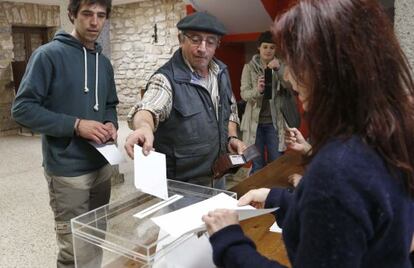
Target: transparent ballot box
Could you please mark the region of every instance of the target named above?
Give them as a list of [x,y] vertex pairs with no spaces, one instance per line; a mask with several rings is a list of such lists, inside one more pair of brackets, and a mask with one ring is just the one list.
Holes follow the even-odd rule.
[[[195,185],[176,181],[168,180],[168,191],[170,196],[178,195],[182,197],[175,201],[160,207],[164,200],[138,191],[125,197],[121,200],[101,207],[77,217],[71,220],[74,246],[75,263],[77,268],[92,267],[155,267],[159,268],[166,267],[179,267],[179,265],[173,266],[160,264],[166,261],[166,257],[176,252],[180,252],[179,255],[190,255],[193,248],[199,246],[192,246],[192,240],[196,239],[195,243],[201,243],[198,235],[194,233],[187,233],[178,238],[172,237],[158,227],[150,218],[160,216],[207,199],[220,193],[225,193],[232,197],[236,198],[236,194],[232,192]],[[209,249],[207,237],[202,234],[205,238],[202,246]],[[133,216],[139,212],[140,217]],[[211,254],[207,257],[212,259]]]

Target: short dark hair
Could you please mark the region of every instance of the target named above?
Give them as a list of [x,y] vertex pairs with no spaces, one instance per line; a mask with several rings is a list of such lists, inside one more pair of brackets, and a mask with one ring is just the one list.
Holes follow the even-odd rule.
[[369,0],[363,1],[343,0],[337,1],[300,0],[293,7],[276,19],[272,31],[275,36],[277,54],[281,57],[293,74],[294,78],[308,90],[308,101],[307,116],[312,144],[312,156],[317,154],[321,147],[334,137],[348,138],[352,135],[358,135],[381,155],[392,169],[405,173],[403,180],[408,191],[414,197],[414,84],[409,65],[396,37],[388,17],[377,1]]
[[70,15],[74,15],[72,16],[76,17],[79,10],[80,6],[82,3],[89,4],[94,4],[96,3],[105,7],[106,7],[106,16],[107,20],[109,18],[112,6],[112,0],[70,0],[67,9],[69,13],[69,18],[72,23],[73,23],[73,21],[70,16]]

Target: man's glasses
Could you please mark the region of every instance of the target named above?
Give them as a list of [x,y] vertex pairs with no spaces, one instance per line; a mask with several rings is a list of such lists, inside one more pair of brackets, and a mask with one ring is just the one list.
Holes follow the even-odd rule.
[[208,36],[205,38],[204,38],[201,36],[196,34],[192,35],[191,35],[187,33],[183,33],[183,35],[189,39],[191,43],[192,44],[197,46],[201,45],[202,42],[205,41],[206,47],[210,47],[210,48],[218,46],[220,42],[218,38],[213,36]]

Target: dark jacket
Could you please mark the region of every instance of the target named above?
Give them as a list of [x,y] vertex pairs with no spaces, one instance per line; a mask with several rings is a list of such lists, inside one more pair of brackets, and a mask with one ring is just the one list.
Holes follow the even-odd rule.
[[[292,267],[372,268],[411,268],[409,249],[414,229],[414,201],[406,192],[400,179],[392,176],[382,158],[358,137],[353,137],[345,141],[336,139],[323,147],[309,165],[306,173],[293,194],[283,189],[272,189],[266,201],[266,207],[280,207],[276,214],[277,222],[283,229],[283,238]],[[238,225],[231,225],[214,234],[210,239],[213,246],[214,260],[219,267],[282,267],[281,265],[258,254],[253,243],[243,233]]]
[[167,63],[159,69],[156,73],[160,73],[166,76],[171,84],[173,97],[172,111],[168,119],[160,123],[155,133],[154,148],[159,152],[166,154],[167,162],[167,178],[185,181],[194,178],[212,175],[211,167],[221,151],[225,153],[226,147],[232,92],[227,67],[221,62],[216,59],[214,59],[220,68],[217,81],[218,81],[220,99],[219,110],[219,117],[217,120],[210,94],[205,88],[191,82],[191,71],[184,61],[181,52],[180,48]]
[[[97,45],[94,51],[86,49],[86,59],[83,45],[76,39],[63,31],[59,31],[51,42],[40,47],[32,54],[21,83],[12,110],[12,116],[17,122],[42,134],[43,164],[47,172],[57,176],[78,176],[95,170],[108,163],[99,152],[85,140],[74,135],[74,126],[76,118],[95,120],[101,122],[111,121],[117,128],[117,121],[116,106],[118,102],[114,80],[113,70],[109,60],[101,53],[101,48]],[[97,67],[99,76],[97,82],[95,74]],[[87,72],[85,72],[84,64],[87,64]],[[96,57],[98,57],[98,65],[96,65]],[[96,90],[96,81],[98,86]]]

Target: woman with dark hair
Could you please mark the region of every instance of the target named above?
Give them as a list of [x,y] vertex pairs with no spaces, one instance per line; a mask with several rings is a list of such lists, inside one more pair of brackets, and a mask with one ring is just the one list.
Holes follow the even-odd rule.
[[[309,120],[312,149],[305,157],[308,163],[306,172],[293,193],[280,189],[264,189],[252,190],[239,200],[240,206],[250,203],[280,208],[276,213],[277,222],[283,229],[283,237],[292,267],[396,267],[400,268],[411,267],[410,254],[414,228],[414,84],[407,61],[398,43],[386,14],[375,0],[303,0],[298,2],[276,20],[272,30],[278,53],[287,65],[286,77],[298,93]],[[281,265],[260,255],[256,250],[253,242],[243,234],[234,211],[226,210],[215,210],[204,216],[213,249],[214,262],[221,267],[282,267]]]

